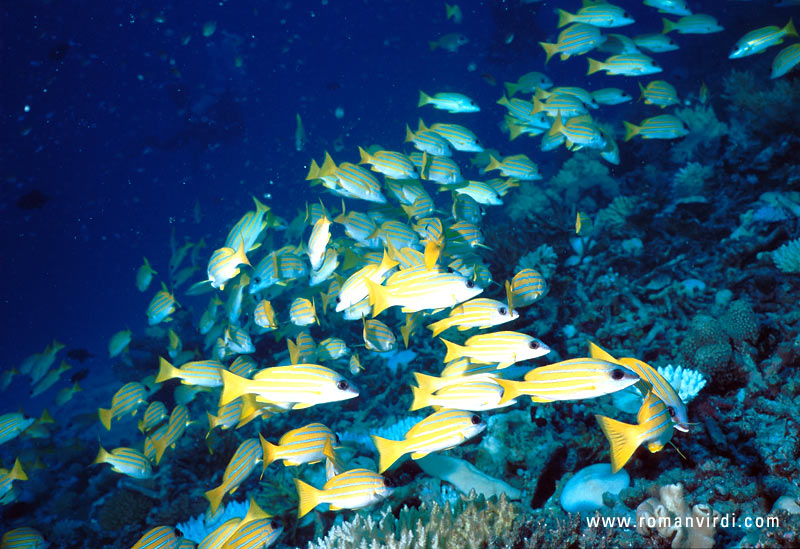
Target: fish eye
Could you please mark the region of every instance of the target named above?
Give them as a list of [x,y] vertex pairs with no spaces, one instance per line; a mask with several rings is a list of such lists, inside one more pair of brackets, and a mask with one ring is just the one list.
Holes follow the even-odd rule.
[[259,284],[261,283],[261,279],[260,277],[256,277],[252,280],[257,284]]
[[470,101],[470,105],[475,106],[475,102],[474,101]]
[[342,297],[338,296],[335,298],[336,302],[336,303],[340,303],[341,302],[341,298]]
[[540,345],[538,341],[534,339],[529,343],[529,347],[534,350],[539,349]]
[[611,373],[611,377],[615,380],[619,380],[623,379],[624,376],[624,372],[620,369],[619,368],[615,368]]
[[347,381],[345,380],[340,380],[337,384],[337,388],[342,391],[349,389],[349,385]]
[[472,415],[471,419],[471,423],[474,425],[478,425],[482,423],[480,416],[476,415]]
[[274,530],[280,528],[280,523],[276,520],[274,520],[270,522],[270,528]]
[[675,417],[676,415],[675,409],[673,407],[669,407],[668,409],[670,417]]
[[474,288],[475,284],[472,280],[466,280],[465,283],[466,287],[470,289]]
[[500,315],[504,316],[508,314],[508,309],[505,307],[501,307],[498,312],[499,312]]
[[626,12],[623,13],[623,18],[630,18],[628,13]]
[[391,479],[384,477],[383,481],[385,487],[390,488],[394,486],[394,484],[391,480]]

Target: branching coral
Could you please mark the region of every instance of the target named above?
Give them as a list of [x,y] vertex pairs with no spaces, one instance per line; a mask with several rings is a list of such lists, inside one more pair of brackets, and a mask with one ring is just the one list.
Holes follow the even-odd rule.
[[714,546],[714,535],[719,515],[709,504],[697,504],[690,509],[685,497],[683,485],[679,483],[661,487],[658,492],[658,497],[651,497],[642,502],[636,509],[636,531],[645,537],[652,537],[657,534],[671,541],[671,548],[710,548]]
[[788,273],[800,273],[800,238],[787,242],[771,253],[772,258],[776,266],[782,271]]
[[689,162],[674,175],[673,182],[673,196],[680,198],[703,195],[705,181],[711,177],[714,171],[711,166],[701,164],[697,162]]
[[672,160],[685,162],[695,157],[699,150],[710,153],[715,153],[719,145],[720,139],[728,133],[728,126],[719,120],[711,106],[697,104],[692,108],[677,109],[674,114],[686,124],[690,132],[684,139],[674,145],[671,150]]
[[376,521],[370,516],[358,515],[350,521],[333,527],[325,537],[309,544],[309,549],[410,549],[434,547],[445,549],[475,549],[487,547],[488,542],[512,535],[519,513],[518,508],[501,496],[496,500],[486,500],[481,497],[462,497],[453,507],[448,503],[442,505],[435,503],[428,508],[424,504],[417,508],[403,507],[396,518],[389,508],[383,510],[381,518]]
[[605,208],[598,212],[595,223],[598,228],[609,229],[616,229],[621,228],[625,224],[627,217],[635,212],[637,204],[637,198],[629,196],[618,196]]

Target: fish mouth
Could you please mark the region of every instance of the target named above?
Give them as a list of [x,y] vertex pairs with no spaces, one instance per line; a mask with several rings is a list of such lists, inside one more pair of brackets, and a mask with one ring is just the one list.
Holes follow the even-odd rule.
[[686,425],[681,423],[674,423],[673,426],[676,429],[682,432],[688,433],[690,428]]

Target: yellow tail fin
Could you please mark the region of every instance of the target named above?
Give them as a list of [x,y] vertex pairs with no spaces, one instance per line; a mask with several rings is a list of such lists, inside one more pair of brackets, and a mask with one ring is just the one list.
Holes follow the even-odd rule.
[[296,478],[294,480],[298,494],[299,501],[298,508],[298,519],[303,517],[317,506],[320,502],[320,496],[322,495],[322,491]]
[[28,478],[26,474],[22,468],[21,464],[18,458],[15,461],[11,471],[9,472],[8,477],[9,479],[26,481]]
[[247,391],[249,380],[243,377],[237,375],[227,370],[223,369],[221,372],[223,383],[223,387],[219,405],[223,406],[234,400],[238,397],[245,395]]
[[484,172],[487,172],[501,168],[501,164],[494,156],[490,154],[489,156],[490,160],[488,165],[484,168]]
[[428,401],[431,394],[423,390],[419,387],[411,385],[413,397],[411,406],[408,411],[413,411],[421,409],[430,405]]
[[391,306],[389,302],[388,295],[386,288],[367,278],[365,281],[368,289],[370,303],[373,307],[372,316],[375,318],[386,309]]
[[205,492],[205,496],[208,500],[210,504],[212,514],[216,512],[226,492],[224,483],[216,488]]
[[557,10],[559,16],[558,27],[559,28],[569,24],[574,21],[575,17],[574,15],[569,13],[561,9]]
[[663,27],[662,34],[666,34],[670,32],[676,28],[677,27],[676,23],[675,23],[671,21],[666,18],[662,18],[663,23]]
[[438,321],[428,325],[427,328],[432,331],[432,337],[435,337],[450,327],[449,318],[445,318]]
[[92,463],[92,465],[97,464],[104,463],[111,454],[108,452],[100,445],[98,453],[95,459]]
[[263,461],[262,474],[270,464],[276,460],[276,455],[279,448],[265,439],[259,433],[259,438],[261,443],[263,456]]
[[611,445],[610,452],[612,472],[616,473],[628,462],[639,445],[638,434],[638,426],[625,423],[597,414],[595,416],[600,426]]
[[424,374],[418,372],[414,372],[414,376],[419,389],[424,393],[430,394],[438,390],[441,386],[440,378]]
[[421,107],[431,102],[431,97],[426,94],[421,90],[420,89],[418,107]]
[[446,356],[444,360],[445,363],[448,363],[455,359],[460,358],[463,354],[464,347],[446,340],[442,338],[439,339],[445,344],[447,351]]
[[390,467],[401,457],[406,453],[405,445],[405,441],[398,441],[385,439],[376,435],[370,435],[373,442],[379,453],[379,468],[378,473],[382,473]]
[[[555,43],[539,42],[546,54],[546,63],[548,63],[551,57],[559,51],[559,45]],[[509,89],[509,95],[514,95],[512,94]]]
[[622,121],[625,127],[625,141],[627,142],[632,138],[639,133],[640,127],[637,126],[626,121]]
[[501,378],[493,378],[495,382],[499,384],[503,389],[503,394],[498,404],[501,405],[506,403],[520,396],[520,394],[518,382]]
[[98,408],[98,415],[101,422],[106,429],[109,430],[111,425],[112,413],[110,409]]
[[505,82],[505,86],[507,90],[508,96],[514,96],[517,91],[519,87],[517,83],[509,82]]
[[587,58],[588,62],[588,66],[587,75],[590,75],[599,71],[604,70],[605,66],[605,63],[596,60],[591,58]]
[[155,380],[156,383],[161,383],[168,380],[179,377],[180,371],[176,368],[163,357],[159,357],[159,371],[157,376]]
[[798,37],[798,33],[793,22],[793,21],[791,17],[790,19],[786,25],[782,30],[783,30],[786,36],[791,36]]

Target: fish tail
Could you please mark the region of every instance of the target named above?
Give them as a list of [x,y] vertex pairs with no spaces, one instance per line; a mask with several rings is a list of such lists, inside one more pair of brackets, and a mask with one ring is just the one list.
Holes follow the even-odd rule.
[[441,251],[441,244],[433,240],[429,240],[426,244],[424,252],[424,263],[427,271],[431,271],[435,266],[439,258]]
[[180,373],[177,367],[176,369],[172,364],[162,357],[159,357],[159,371],[157,376],[155,380],[156,383],[162,383],[165,381],[178,377]]
[[296,478],[294,480],[298,494],[299,503],[298,506],[298,519],[303,517],[317,506],[320,502],[322,491]]
[[437,336],[444,331],[449,328],[449,323],[447,322],[448,318],[446,318],[430,324],[426,327],[432,331],[432,338]]
[[520,394],[517,383],[512,380],[508,380],[501,378],[493,378],[494,381],[503,388],[503,393],[501,398],[498,403],[498,405],[501,405],[520,396]]
[[413,396],[411,407],[410,406],[409,411],[414,411],[429,406],[428,400],[431,394],[418,387],[412,385],[411,388]]
[[324,161],[318,172],[318,177],[323,177],[330,176],[334,174],[336,169],[336,165],[332,158],[330,154],[326,150]]
[[299,361],[299,351],[297,345],[291,339],[287,339],[287,345],[290,356],[290,364],[297,364]]
[[612,471],[614,473],[618,472],[629,460],[639,445],[637,429],[638,426],[624,423],[598,414],[594,414],[601,428],[611,445],[610,452]]
[[446,340],[442,338],[439,339],[445,344],[447,351],[444,360],[445,363],[448,363],[455,359],[460,358],[463,354],[464,347]]
[[786,36],[791,36],[798,37],[798,33],[793,22],[793,18],[790,18],[790,19],[786,25],[783,29],[784,32]]
[[109,453],[100,445],[98,453],[95,459],[92,463],[92,465],[104,463],[111,454]]
[[[270,208],[264,204],[260,202],[256,196],[251,197],[253,198],[256,207],[257,213],[258,214],[263,214],[267,212]],[[298,121],[299,119],[299,114],[298,116]]]
[[665,18],[662,18],[663,23],[663,27],[662,34],[666,34],[670,32],[676,28],[676,23],[675,23],[668,19],[664,17]]
[[205,492],[205,496],[209,501],[212,513],[216,513],[216,511],[220,504],[226,492],[224,483],[216,488]]
[[[320,168],[316,161],[312,158],[310,165],[309,170],[305,179],[308,181],[316,180],[320,178]],[[314,183],[311,184],[314,185]]]
[[[511,82],[505,82],[504,84],[506,88],[509,97],[510,96],[514,96],[517,91],[518,91],[519,87],[517,83]],[[542,44],[544,43],[539,43]]]
[[379,468],[378,473],[382,473],[388,469],[393,464],[405,453],[405,442],[401,441],[391,440],[380,437],[376,435],[370,435],[373,442],[379,453]]
[[408,348],[409,346],[409,340],[411,333],[411,327],[407,325],[404,326],[400,328],[401,335],[402,335],[405,347]]
[[365,150],[361,147],[359,147],[360,160],[359,163],[360,164],[370,163],[370,154]]
[[98,408],[98,415],[101,422],[106,429],[110,431],[111,421],[112,417],[112,413],[110,409]]
[[592,58],[587,58],[588,62],[588,66],[587,75],[590,75],[604,69],[605,64]]
[[[558,43],[553,43],[539,42],[546,54],[546,63],[548,63],[551,58],[554,54],[558,52]],[[514,95],[510,92],[509,90],[509,95]]]
[[422,107],[422,106],[426,105],[432,101],[431,97],[426,94],[421,90],[420,91],[419,96],[418,107]]
[[406,125],[406,134],[404,142],[411,142],[413,141],[415,137],[412,131],[408,125]]
[[622,121],[625,127],[625,141],[628,141],[640,132],[640,127],[637,126],[626,121]]
[[424,392],[429,394],[435,392],[438,388],[439,382],[439,378],[432,376],[426,375],[418,372],[414,372],[415,379],[420,391]]
[[499,169],[501,168],[501,164],[494,156],[490,154],[489,156],[490,160],[488,165],[484,168],[484,172],[492,171],[493,170]]
[[509,130],[509,137],[512,142],[514,140],[522,134],[523,129],[524,129],[522,125],[511,122],[506,122]]
[[438,46],[437,42],[433,41],[430,41],[428,42],[429,46],[429,51],[434,51],[437,47]]
[[[209,425],[209,429],[205,437],[208,438],[213,430],[217,426],[219,422],[219,418],[213,415],[209,412],[206,411]],[[144,432],[141,427],[139,428]],[[140,426],[142,423],[140,421]]]
[[265,471],[268,466],[276,460],[277,450],[278,452],[278,446],[275,445],[264,439],[260,433],[259,436],[262,448],[263,460],[263,465],[262,470]]
[[497,101],[497,104],[508,107],[507,106],[509,105],[508,97],[504,95]]
[[244,238],[241,238],[239,246],[236,250],[236,258],[238,263],[247,265],[252,266],[249,261],[246,255],[246,251],[244,247]]
[[548,131],[547,136],[553,136],[563,132],[564,128],[563,122],[561,116],[560,111],[558,111],[556,119],[553,123]]
[[559,8],[557,11],[559,18],[558,24],[558,28],[560,28],[571,23],[574,20],[575,16]]
[[28,477],[22,468],[22,467],[18,457],[14,463],[12,468],[8,475],[8,478],[14,480],[19,480],[24,481],[28,480]]
[[52,417],[47,409],[44,409],[38,421],[39,424],[51,424],[55,423],[55,421]]
[[248,382],[249,380],[233,373],[227,370],[223,369],[221,373],[223,381],[223,387],[220,399],[220,406],[224,406],[237,398],[247,394]]
[[167,439],[163,437],[153,441],[153,445],[156,451],[156,459],[155,464],[158,465],[166,450],[167,446]]
[[446,10],[446,19],[450,19],[454,17],[455,17],[458,6],[457,5],[453,5],[445,4]]
[[388,295],[386,288],[367,278],[365,281],[367,285],[369,294],[369,300],[373,307],[372,316],[376,317],[387,308],[391,306],[389,302]]

